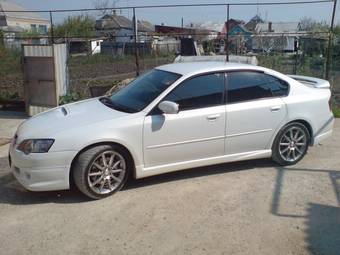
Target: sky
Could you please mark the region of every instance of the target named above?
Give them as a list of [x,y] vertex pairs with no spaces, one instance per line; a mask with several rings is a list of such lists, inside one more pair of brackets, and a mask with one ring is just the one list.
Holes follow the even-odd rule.
[[[289,22],[287,21],[295,22],[304,17],[312,18],[316,20],[330,22],[333,5],[333,3],[321,3],[317,4],[288,6],[260,6],[258,10],[256,6],[232,6],[230,9],[230,17],[239,19],[248,20],[258,12],[263,19],[274,22]],[[181,26],[181,18],[183,17],[185,26],[191,23],[200,23],[209,21],[220,22],[226,20],[226,8],[220,6],[218,7],[194,7],[143,9],[137,9],[137,18],[150,21],[154,24],[159,24],[163,23],[166,25],[177,26]],[[71,9],[84,8],[93,8],[95,0],[14,0],[19,4],[29,10]],[[251,2],[256,3],[256,0],[201,0],[197,1],[193,0],[119,0],[117,6],[155,5],[178,4],[207,3],[234,3]],[[61,22],[65,17],[76,13],[59,13],[53,15],[54,21]],[[336,22],[340,24],[340,3],[338,3],[336,15]],[[122,14],[130,18],[132,15],[131,11],[122,11]],[[258,0],[261,2],[282,2],[275,0]],[[99,12],[89,12],[89,14],[98,16]],[[47,18],[48,14],[40,14]]]

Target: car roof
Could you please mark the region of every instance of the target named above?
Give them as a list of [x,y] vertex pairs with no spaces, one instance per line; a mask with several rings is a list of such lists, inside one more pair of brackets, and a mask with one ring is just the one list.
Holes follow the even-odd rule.
[[176,73],[183,75],[196,74],[207,72],[216,71],[224,71],[238,69],[259,70],[264,71],[264,68],[257,66],[246,64],[226,62],[201,61],[203,62],[194,62],[174,63],[160,66],[155,69],[171,72]]

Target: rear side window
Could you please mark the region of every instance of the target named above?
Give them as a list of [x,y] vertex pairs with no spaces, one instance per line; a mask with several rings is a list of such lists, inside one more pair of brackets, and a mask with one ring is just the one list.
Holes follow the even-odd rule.
[[268,86],[271,90],[273,96],[275,97],[280,96],[284,96],[288,95],[289,87],[288,83],[275,77],[268,75],[264,74],[266,77],[268,81]]
[[258,72],[244,71],[238,72],[231,72],[227,74],[227,103],[234,103],[272,97],[283,96],[287,95],[288,91],[288,85],[287,83],[272,76],[262,73]]
[[185,81],[179,85],[164,98],[163,100],[173,101],[179,104],[179,110],[186,110],[202,108],[220,105],[223,103],[224,85],[224,73],[214,73],[212,74],[202,75]]

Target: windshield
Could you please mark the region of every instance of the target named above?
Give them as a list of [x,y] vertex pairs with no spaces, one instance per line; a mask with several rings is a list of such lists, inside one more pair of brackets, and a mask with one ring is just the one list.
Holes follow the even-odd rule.
[[114,105],[121,110],[128,112],[137,112],[143,110],[147,106],[166,89],[178,79],[179,79],[181,75],[161,70],[153,69],[153,70],[139,77],[133,81],[126,87],[120,90],[111,96],[112,105]]

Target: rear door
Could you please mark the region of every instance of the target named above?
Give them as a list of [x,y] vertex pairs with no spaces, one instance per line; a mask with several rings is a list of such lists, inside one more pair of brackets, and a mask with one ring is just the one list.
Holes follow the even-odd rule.
[[288,94],[289,87],[288,83],[277,78],[262,72],[248,71],[227,72],[227,82],[226,86],[227,90],[226,120],[226,137],[225,142],[226,150],[226,154],[234,154],[254,151],[267,149],[269,143],[279,127],[281,126],[286,116],[287,112],[286,105],[281,98]]

